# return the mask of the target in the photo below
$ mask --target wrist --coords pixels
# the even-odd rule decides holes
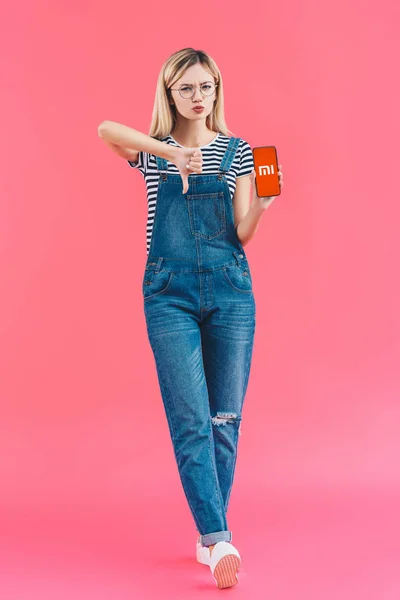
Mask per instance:
[[[167,160],[174,163],[179,155],[182,154],[182,148],[167,144],[168,148],[167,151],[168,155]]]
[[[266,210],[266,206],[262,198],[259,198],[255,193],[252,200],[252,201],[250,205],[250,209],[253,214],[257,216],[261,216],[265,211]]]

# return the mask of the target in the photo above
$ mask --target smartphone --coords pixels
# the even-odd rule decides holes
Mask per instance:
[[[267,146],[263,147],[256,147],[252,149],[254,162],[256,192],[259,197],[280,196],[281,190],[279,183],[278,166],[278,160],[276,148],[273,146]]]

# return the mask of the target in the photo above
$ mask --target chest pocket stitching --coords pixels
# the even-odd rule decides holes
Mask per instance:
[[[222,234],[226,231],[226,219],[224,199],[224,191],[219,192],[192,194],[186,194],[191,230],[193,235],[210,239]]]

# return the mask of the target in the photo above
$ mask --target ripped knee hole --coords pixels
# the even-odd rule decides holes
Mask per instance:
[[[237,420],[241,420],[236,413],[230,412],[217,412],[216,416],[212,417],[212,423],[217,426],[225,425],[228,423],[233,423]]]

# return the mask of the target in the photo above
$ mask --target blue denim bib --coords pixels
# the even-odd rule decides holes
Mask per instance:
[[[156,156],[157,166],[160,172],[159,184],[151,242],[147,259],[146,269],[177,271],[205,271],[237,264],[249,269],[244,249],[239,240],[234,223],[233,205],[229,188],[225,175],[229,171],[241,138],[231,138],[220,164],[218,174],[190,174],[188,180],[189,187],[187,193],[183,194],[183,183],[180,174],[168,173],[168,160]]]

